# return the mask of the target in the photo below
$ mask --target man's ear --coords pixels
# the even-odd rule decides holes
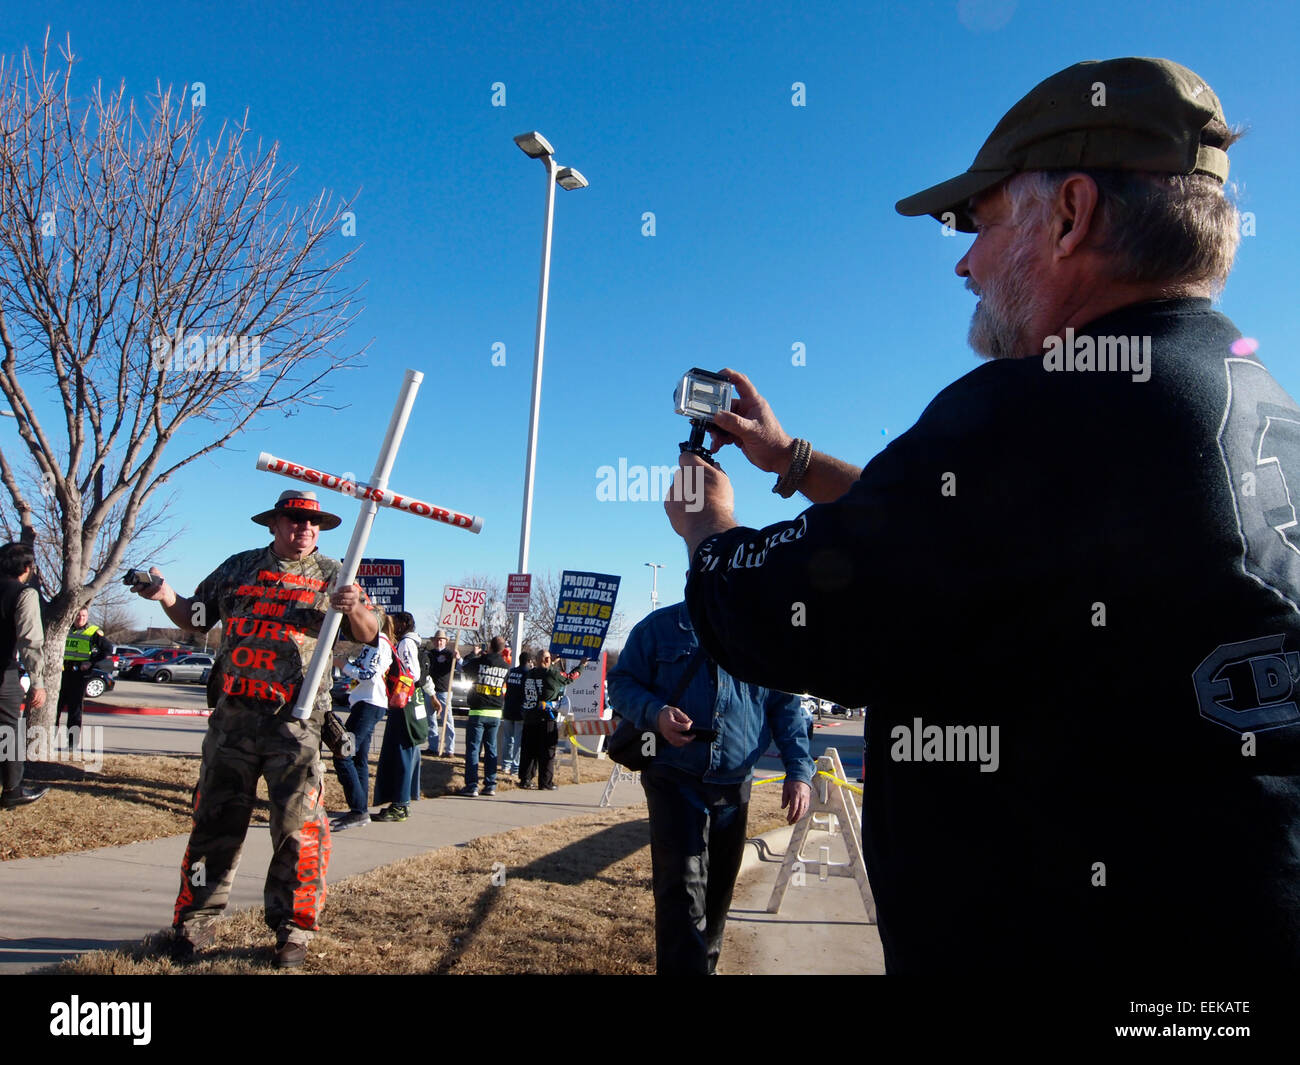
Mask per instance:
[[[1051,229],[1054,257],[1063,258],[1076,253],[1086,244],[1090,235],[1099,223],[1099,207],[1100,195],[1096,183],[1089,175],[1079,173],[1068,176],[1059,188],[1053,206]]]

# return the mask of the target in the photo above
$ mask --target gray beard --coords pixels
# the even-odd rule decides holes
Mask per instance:
[[[1033,256],[1027,234],[1007,251],[1005,270],[998,279],[990,282],[978,293],[981,298],[974,311],[968,335],[968,343],[978,356],[990,359],[1015,358],[1029,354],[1025,334],[1038,308],[1031,277],[1033,268]],[[966,287],[973,292],[977,290],[968,277]]]

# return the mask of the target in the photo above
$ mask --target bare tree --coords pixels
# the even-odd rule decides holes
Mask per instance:
[[[126,642],[126,636],[138,628],[138,622],[129,600],[140,601],[124,586],[110,584],[96,601],[89,607],[89,621],[102,629],[108,639],[114,643]]]
[[[22,539],[29,543],[35,556],[33,585],[44,594],[46,589],[58,587],[63,564],[63,541],[61,517],[53,491],[46,489],[47,483],[30,472],[23,483],[41,486],[41,490],[31,492],[32,507],[22,515],[27,526],[16,525],[0,499],[0,535],[10,541]],[[135,558],[151,558],[158,565],[164,567],[173,560],[162,554],[176,539],[166,512],[172,500],[170,496],[151,507],[140,508],[131,544]],[[128,627],[134,626],[132,614],[142,601],[121,584],[110,580],[91,605],[92,620],[106,628],[106,624],[98,619],[97,611],[115,611],[115,619]],[[127,502],[123,498],[110,510],[88,555],[87,573],[93,577],[101,570],[112,549]]]
[[[359,355],[334,352],[358,312],[355,289],[343,286],[343,273],[354,252],[339,254],[328,246],[350,207],[323,192],[301,210],[286,203],[290,172],[280,168],[277,145],[249,144],[246,118],[202,138],[203,91],[159,89],[140,109],[121,86],[108,93],[98,84],[82,99],[71,91],[75,61],[69,44],[52,56],[47,37],[41,56],[0,61],[0,391],[16,419],[18,433],[40,476],[40,490],[55,506],[60,547],[47,622],[46,687],[57,693],[65,632],[72,617],[115,579],[155,492],[184,465],[229,443],[256,415],[320,401],[320,380]],[[0,474],[25,539],[36,539],[34,510],[12,464],[0,448]],[[39,723],[48,724],[55,708],[52,696]],[[102,556],[94,549],[106,527],[110,529]]]
[[[509,640],[512,629],[512,617],[504,614],[504,584],[502,580],[481,574],[469,574],[454,582],[457,586],[486,590],[487,600],[482,615],[482,622],[477,629],[461,631],[460,640],[462,649],[477,643],[486,647],[492,638],[499,635]]]

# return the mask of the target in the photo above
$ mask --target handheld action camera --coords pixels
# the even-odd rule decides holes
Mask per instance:
[[[717,374],[698,368],[693,368],[684,375],[677,385],[674,394],[675,413],[690,419],[692,427],[689,439],[679,445],[681,450],[695,454],[716,467],[717,463],[704,445],[704,433],[715,426],[712,418],[719,412],[731,410],[734,388],[729,380]]]
[[[147,570],[139,569],[130,569],[122,579],[122,583],[133,588],[145,587],[153,583],[153,578]]]

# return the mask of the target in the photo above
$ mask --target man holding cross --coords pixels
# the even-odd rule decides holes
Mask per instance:
[[[330,836],[322,799],[321,722],[329,706],[328,684],[319,686],[311,718],[298,721],[291,714],[328,607],[342,614],[342,638],[369,644],[377,634],[379,612],[358,585],[330,592],[341,563],[316,551],[318,531],[336,529],[341,519],[322,510],[313,491],[283,491],[274,507],[251,518],[271,530],[271,545],[231,556],[201,583],[192,598],[179,597],[154,567],[154,583],[136,587],[138,594],[159,603],[173,623],[187,630],[205,632],[221,619],[223,638],[207,689],[215,709],[210,719],[195,800],[193,829],[183,862],[181,889],[175,906],[172,957],[183,961],[213,942],[215,921],[226,905],[254,804],[258,777],[266,778],[270,799],[273,854],[265,885],[266,922],[277,935],[276,968],[301,966],[324,900]]]

